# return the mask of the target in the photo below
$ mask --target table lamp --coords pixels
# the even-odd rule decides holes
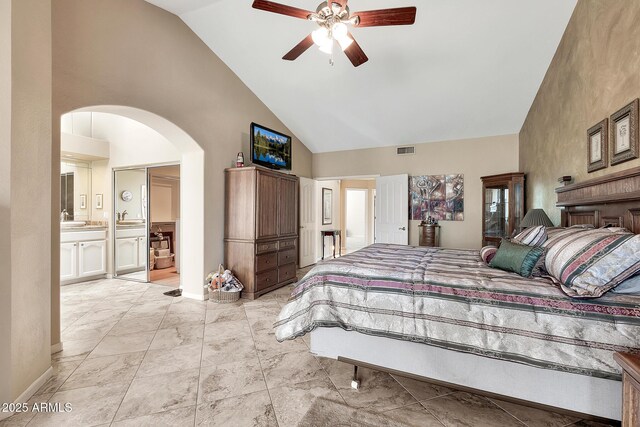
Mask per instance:
[[[541,225],[548,227],[553,227],[553,224],[549,218],[546,214],[543,209],[537,208],[528,211],[520,223],[520,226],[522,229]]]

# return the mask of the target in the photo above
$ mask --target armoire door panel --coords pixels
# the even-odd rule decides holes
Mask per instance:
[[[298,197],[297,180],[284,178],[280,179],[279,204],[279,236],[291,236],[296,235],[298,230],[297,217]]]
[[[257,194],[256,219],[257,239],[272,238],[278,236],[278,201],[279,197],[278,186],[280,179],[276,176],[258,171],[257,176]]]

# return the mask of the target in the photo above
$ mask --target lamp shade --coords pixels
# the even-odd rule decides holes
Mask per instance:
[[[551,227],[554,225],[546,214],[543,209],[537,209],[532,209],[528,211],[520,223],[520,227],[525,228],[537,226],[541,225]]]

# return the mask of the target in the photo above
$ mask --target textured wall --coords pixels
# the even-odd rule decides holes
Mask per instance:
[[[11,264],[10,291],[6,292],[6,282],[2,287],[2,299],[11,299],[10,313],[11,343],[2,342],[0,347],[11,349],[11,361],[9,365],[2,364],[2,369],[11,371],[11,401],[19,396],[51,367],[50,324],[50,302],[49,298],[51,259],[48,243],[51,235],[50,219],[51,201],[50,195],[51,147],[51,15],[51,2],[36,0],[13,0],[11,6],[11,116],[10,181],[10,212],[4,209],[1,213],[5,222],[8,214],[10,218],[10,234],[2,234],[2,244],[11,251]],[[5,203],[6,175],[6,170],[2,175],[4,179],[2,197]],[[2,164],[6,167],[6,156]]]
[[[464,248],[481,248],[482,235],[482,187],[480,177],[502,173],[516,172],[518,168],[518,135],[505,135],[499,136],[440,142],[417,144],[415,155],[397,156],[395,147],[388,147],[313,154],[313,172],[315,178],[336,177],[348,177],[405,174],[414,175],[447,174],[460,173],[464,174],[464,212],[465,216],[464,221],[441,221],[441,243],[443,247]],[[419,221],[409,221],[409,243],[416,246],[419,241]]]
[[[248,155],[250,121],[291,134],[281,122],[221,60],[176,16],[141,0],[55,0],[52,11],[53,39],[53,77],[54,157],[59,151],[60,116],[75,109],[98,105],[116,105],[133,107],[159,115],[176,125],[194,139],[204,151],[205,170],[204,229],[202,234],[205,240],[204,270],[210,271],[223,260],[223,232],[224,168],[232,165],[237,152],[243,151]],[[298,139],[293,137],[293,173],[302,176],[311,176],[311,153]],[[55,343],[59,327],[56,323],[59,307],[54,305],[59,298],[59,266],[52,267],[53,327],[53,339]],[[58,259],[59,237],[55,232],[52,237],[52,259]],[[60,187],[53,178],[52,192],[56,195]],[[53,177],[60,171],[53,164]],[[57,221],[55,211],[51,222]],[[201,288],[199,278],[196,284]]]
[[[543,207],[555,224],[560,221],[560,210],[555,207],[555,189],[558,185],[557,178],[563,175],[573,175],[577,182],[640,165],[640,159],[631,161],[591,173],[587,173],[586,131],[592,126],[640,96],[640,0],[580,0],[569,23],[561,42],[520,133],[520,170],[527,173],[527,208]]]

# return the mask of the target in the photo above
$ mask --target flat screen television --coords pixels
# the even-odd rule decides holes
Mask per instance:
[[[291,137],[255,123],[251,123],[251,143],[252,163],[275,169],[291,170],[291,151],[292,139]]]

